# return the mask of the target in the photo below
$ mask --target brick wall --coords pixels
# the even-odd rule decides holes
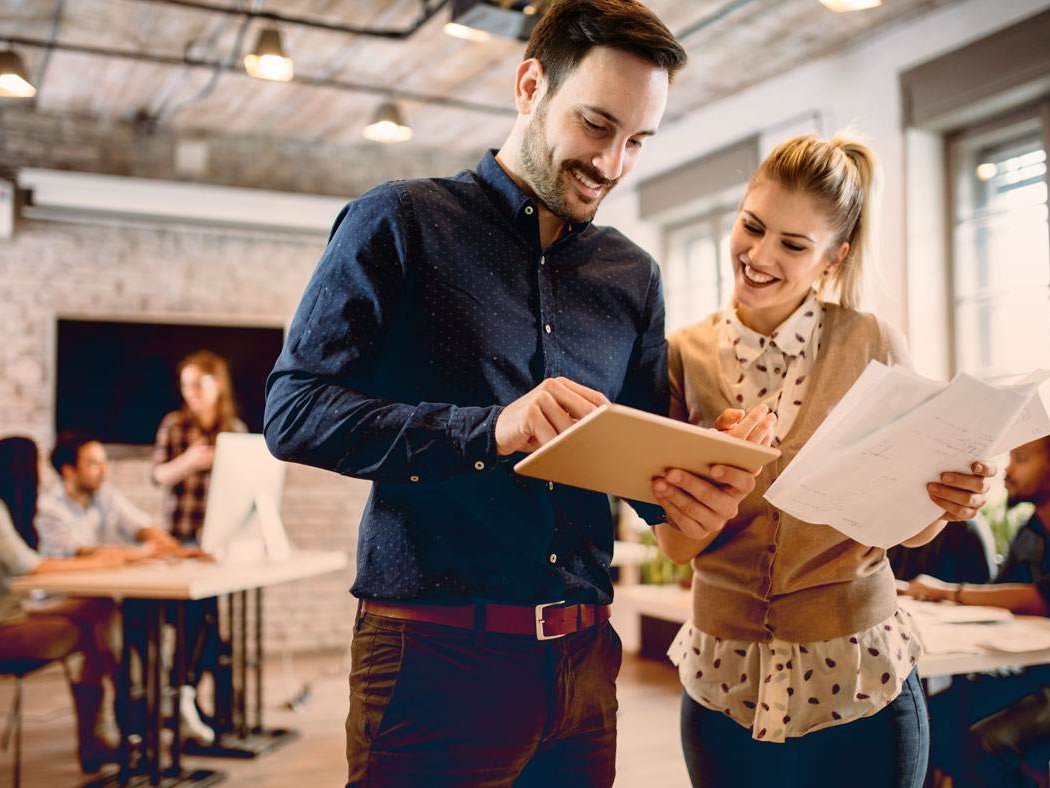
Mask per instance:
[[[27,434],[47,448],[53,439],[54,343],[57,316],[278,325],[286,324],[322,251],[325,239],[191,226],[130,226],[18,220],[13,238],[0,242],[0,435]],[[346,646],[351,629],[355,605],[345,590],[352,581],[357,525],[370,485],[301,466],[291,466],[286,482],[282,513],[292,543],[303,548],[344,550],[350,557],[352,569],[308,581],[276,587],[266,592],[265,625],[267,651],[288,647],[300,651]],[[241,137],[209,140],[208,170],[189,179],[227,185],[352,196],[387,178],[450,173],[471,163],[432,151],[400,152],[368,146],[344,149]],[[164,132],[149,134],[129,124],[108,124],[3,109],[0,113],[0,170],[14,171],[21,166],[35,166],[175,179],[174,136]],[[148,480],[148,458],[114,447],[111,480],[148,511],[159,512],[159,492]]]

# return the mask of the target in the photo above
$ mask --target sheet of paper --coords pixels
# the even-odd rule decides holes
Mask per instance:
[[[830,525],[864,545],[887,547],[900,543],[940,517],[943,511],[929,499],[925,484],[948,470],[966,471],[973,460],[994,455],[992,451],[1013,435],[1050,434],[1050,421],[1040,398],[1035,396],[1038,384],[1050,375],[1045,372],[1013,386],[992,386],[961,373],[947,387],[900,369],[888,370],[881,365],[861,376],[857,394],[852,389],[828,418],[831,423],[822,427],[767,492],[767,501],[803,521]],[[1029,414],[1026,406],[1038,403]]]
[[[989,623],[1014,620],[1013,614],[1005,608],[971,605],[959,605],[948,602],[935,602],[919,601],[906,597],[898,597],[899,606],[913,616],[918,624],[952,624]]]
[[[1001,628],[993,625],[985,631],[977,643],[987,651],[1014,653],[1023,653],[1050,649],[1050,628],[1046,621],[1034,620],[1017,620]]]

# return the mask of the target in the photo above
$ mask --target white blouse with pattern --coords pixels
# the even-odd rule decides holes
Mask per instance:
[[[754,739],[778,742],[877,713],[896,698],[921,654],[923,647],[909,616],[900,609],[889,618],[864,631],[825,641],[793,643],[774,638],[764,643],[721,639],[697,629],[691,622],[683,625],[667,654],[677,667],[684,689],[699,705],[723,713],[750,730]],[[820,350],[824,308],[813,292],[768,338],[742,324],[731,306],[718,331],[724,381],[743,410],[764,402],[779,417],[774,445],[782,441],[791,428],[805,398],[807,381]]]

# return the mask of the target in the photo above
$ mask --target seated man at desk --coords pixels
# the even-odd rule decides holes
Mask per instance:
[[[51,462],[62,481],[40,500],[36,524],[40,539],[40,551],[44,556],[63,557],[92,554],[102,550],[120,550],[136,544],[146,544],[158,553],[173,553],[178,543],[157,525],[149,515],[137,507],[112,485],[106,484],[108,473],[108,460],[105,449],[100,442],[79,431],[67,431],[60,434],[50,456]]]
[[[954,774],[956,787],[972,784],[984,786],[1044,785],[1050,749],[1050,668],[1040,666],[1010,677],[984,676],[960,684],[930,701],[932,744],[931,762]],[[1019,615],[1050,616],[1050,491],[1050,436],[1022,445],[1011,452],[1004,479],[1010,507],[1026,501],[1035,505],[1034,515],[1014,536],[1004,563],[991,585],[978,586],[947,582],[921,574],[910,583],[907,593],[917,599],[954,601],[959,604],[1004,607]],[[960,734],[949,744],[941,734],[953,730],[953,719],[969,725],[969,742]]]
[[[958,583],[988,583],[995,574],[995,551],[994,536],[989,525],[978,517],[971,520],[949,522],[945,528],[932,540],[924,545],[913,548],[898,545],[889,549],[886,553],[895,577],[900,581],[909,581],[921,575],[928,575],[941,580]]]

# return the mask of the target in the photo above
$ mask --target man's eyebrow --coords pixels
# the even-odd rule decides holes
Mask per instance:
[[[613,114],[599,107],[588,105],[582,105],[582,108],[599,115],[618,127],[623,127],[622,122]],[[645,130],[637,132],[634,136],[642,136],[649,137],[655,135],[656,131],[655,129],[652,130]]]

